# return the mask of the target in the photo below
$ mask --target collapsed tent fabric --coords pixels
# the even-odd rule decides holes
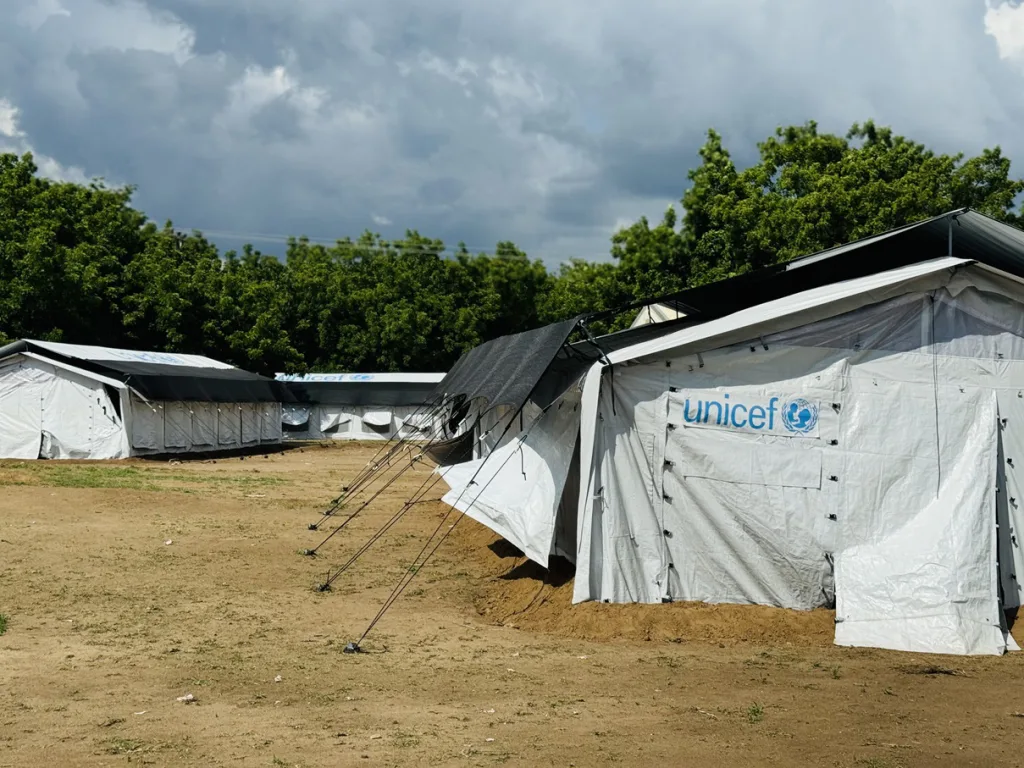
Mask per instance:
[[[571,391],[544,410],[535,407],[527,417],[529,425],[516,438],[505,441],[486,456],[438,470],[451,489],[442,500],[497,532],[520,549],[530,558],[545,565],[555,543],[555,519],[569,470],[578,431],[579,391]]]

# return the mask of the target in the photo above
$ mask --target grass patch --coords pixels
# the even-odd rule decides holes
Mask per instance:
[[[931,676],[967,676],[965,672],[932,664],[925,665],[905,665],[899,668],[902,671],[907,674],[911,674]]]
[[[7,630],[8,621],[8,617],[4,614],[0,614],[0,636],[4,635]]]
[[[0,485],[41,485],[51,487],[96,488],[121,488],[145,490],[160,490],[159,486],[136,467],[90,467],[74,465],[62,465],[40,464],[35,466],[24,465],[8,468],[0,475]]]
[[[143,747],[143,743],[134,739],[116,738],[111,741],[107,751],[111,754],[129,754],[140,751]]]
[[[65,464],[54,462],[38,462],[0,465],[0,486],[35,486],[77,488],[123,489],[149,491],[174,490],[187,491],[189,486],[223,486],[241,489],[282,485],[289,482],[279,477],[251,472],[239,473],[197,473],[192,474],[132,466],[117,466]]]
[[[764,717],[764,707],[759,703],[755,702],[749,706],[746,713],[748,721],[753,724],[760,723]]]

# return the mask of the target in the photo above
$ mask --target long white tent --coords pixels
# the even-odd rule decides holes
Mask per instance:
[[[435,387],[445,376],[440,373],[311,373],[307,374],[278,374],[276,378],[286,386],[295,402],[285,405],[282,414],[285,439],[308,440],[389,440],[395,437],[426,437],[430,432],[430,423],[417,417],[425,412],[428,400]]]
[[[796,609],[835,608],[836,644],[955,654],[996,654],[1019,649],[1010,631],[1024,593],[1019,577],[1024,567],[1024,233],[967,210],[783,266],[764,276],[681,297],[692,305],[688,321],[651,325],[647,336],[615,339],[554,398],[531,397],[520,414],[525,426],[481,459],[440,469],[452,489],[444,499],[504,537],[545,568],[554,553],[575,562],[574,601],[750,603]],[[749,293],[747,305],[709,317],[713,297]]]
[[[269,379],[202,356],[148,352],[29,340],[22,340],[0,348],[0,458],[37,459],[113,459],[147,455],[227,451],[281,442],[281,387]]]

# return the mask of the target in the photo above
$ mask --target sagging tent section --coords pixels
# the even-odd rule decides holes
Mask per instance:
[[[112,459],[161,454],[229,451],[281,443],[281,398],[288,393],[275,381],[202,356],[128,350],[21,339],[0,349],[0,457],[23,459]]]
[[[552,554],[563,554],[577,565],[573,601],[748,603],[802,609],[836,607],[836,644],[955,654],[997,654],[1018,649],[1010,631],[1021,602],[1024,444],[1024,232],[965,210],[740,278],[678,294],[687,317],[596,339],[600,357],[571,364],[573,344],[565,344],[534,382],[544,382],[562,360],[560,393],[528,398],[507,438],[479,459],[440,469],[452,489],[444,499],[504,537],[545,568]]]
[[[282,414],[284,438],[294,440],[389,440],[395,437],[424,440],[429,438],[433,424],[426,416],[429,397],[444,375],[440,373],[312,373],[295,375],[279,374],[275,377],[287,387],[294,402],[285,405]]]

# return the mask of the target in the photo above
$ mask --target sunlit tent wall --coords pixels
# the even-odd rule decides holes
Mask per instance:
[[[581,343],[566,343],[572,328],[557,330],[555,344],[534,344],[544,367],[525,401],[455,381],[441,386],[450,398],[463,394],[521,413],[504,441],[479,458],[440,469],[452,489],[444,499],[504,537],[545,568],[555,553],[575,562],[574,601],[752,603],[793,609],[836,608],[836,644],[952,654],[996,654],[1019,649],[1010,633],[1022,598],[1024,489],[1024,232],[966,210],[675,296],[686,316],[595,339],[600,356],[586,360]],[[522,341],[510,336],[488,344],[513,347]],[[553,375],[564,384],[537,396]],[[495,384],[510,371],[490,368]]]
[[[284,407],[282,416],[285,439],[310,440],[387,440],[396,436],[429,440],[432,423],[426,418],[428,397],[445,375],[440,373],[313,373],[301,375],[278,374],[276,378],[288,388],[294,401]]]
[[[288,393],[275,381],[202,356],[147,352],[28,340],[21,340],[0,348],[0,457],[24,459],[112,459],[146,455],[235,450],[281,442],[281,399]]]

